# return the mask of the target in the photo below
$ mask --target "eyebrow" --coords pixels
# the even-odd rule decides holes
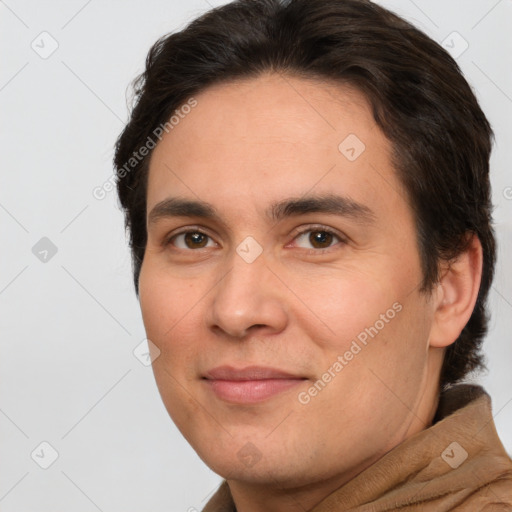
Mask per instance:
[[[339,216],[348,217],[358,222],[368,224],[372,223],[376,218],[375,214],[370,208],[347,197],[332,194],[322,195],[306,196],[295,198],[288,198],[274,203],[266,210],[266,214],[269,219],[276,222],[285,218],[312,213],[319,213],[334,214]],[[148,226],[163,218],[180,217],[198,217],[213,220],[220,220],[220,216],[214,206],[204,201],[170,197],[155,205],[148,216]]]

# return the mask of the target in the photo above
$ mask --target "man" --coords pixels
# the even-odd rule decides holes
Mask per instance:
[[[134,264],[134,280],[153,357],[153,369],[164,404],[180,431],[208,466],[226,480],[204,510],[250,512],[261,511],[510,510],[512,506],[512,462],[496,434],[488,397],[480,387],[457,383],[482,364],[479,349],[487,327],[486,298],[493,276],[495,260],[488,167],[492,130],[454,60],[432,40],[387,10],[365,0],[242,0],[210,11],[182,31],[159,40],[149,52],[145,73],[136,81],[137,103],[115,149],[119,197],[126,216]]]

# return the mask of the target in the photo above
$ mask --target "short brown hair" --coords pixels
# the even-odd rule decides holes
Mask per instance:
[[[457,340],[447,348],[440,383],[446,385],[460,381],[469,371],[484,367],[480,347],[488,325],[486,300],[494,273],[496,252],[491,213],[492,209],[489,170],[492,130],[473,93],[457,64],[445,50],[419,30],[389,11],[367,0],[238,0],[210,11],[193,21],[183,30],[160,38],[148,52],[145,71],[134,81],[135,103],[128,123],[117,140],[114,161],[117,172],[117,191],[130,235],[135,289],[138,295],[138,280],[146,245],[146,200],[148,167],[151,152],[128,172],[122,172],[123,166],[159,125],[165,124],[178,107],[210,85],[235,79],[255,77],[267,70],[349,84],[361,91],[372,106],[375,121],[392,144],[395,170],[406,190],[415,218],[424,279],[420,290],[428,292],[439,279],[439,262],[451,260],[466,249],[468,234],[477,234],[483,248],[483,275],[477,301],[471,317]]]

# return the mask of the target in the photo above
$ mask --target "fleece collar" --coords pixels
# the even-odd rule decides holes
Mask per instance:
[[[452,387],[442,393],[434,421],[432,426],[414,435],[393,449],[350,481],[335,491],[309,512],[389,512],[397,510],[404,512],[443,512],[447,511],[468,512],[512,511],[512,460],[505,450],[496,431],[492,414],[490,397],[480,386],[461,384]],[[208,502],[202,512],[237,512],[227,482],[223,481],[217,492]]]

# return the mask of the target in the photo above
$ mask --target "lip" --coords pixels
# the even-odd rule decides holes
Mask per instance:
[[[224,366],[220,366],[210,370],[204,374],[205,379],[218,380],[242,381],[272,379],[301,379],[304,377],[297,376],[282,370],[269,367],[255,366],[249,366],[239,369],[226,365]]]
[[[220,399],[230,403],[241,404],[250,404],[262,402],[275,396],[303,382],[306,378],[275,368],[256,366],[250,366],[239,369],[229,366],[221,366],[208,371],[203,377],[204,381],[211,391]]]

